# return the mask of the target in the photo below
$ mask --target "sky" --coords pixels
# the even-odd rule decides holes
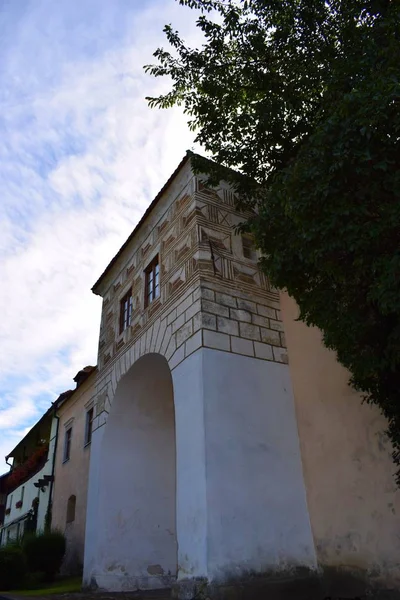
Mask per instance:
[[[72,379],[83,366],[96,364],[101,300],[91,292],[91,287],[128,236],[150,202],[176,167],[188,148],[194,150],[193,136],[180,109],[163,111],[149,108],[144,96],[155,96],[169,89],[169,83],[144,74],[143,65],[154,62],[152,54],[158,46],[168,47],[161,28],[171,22],[191,44],[200,42],[195,25],[196,13],[170,0],[0,0],[0,474],[8,470],[3,457],[7,455],[62,391],[76,387]]]

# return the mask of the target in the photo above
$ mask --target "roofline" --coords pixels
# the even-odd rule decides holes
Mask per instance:
[[[142,217],[132,232],[109,263],[106,268],[92,287],[91,289],[94,294],[99,295],[98,288],[100,284],[104,279],[123,252],[135,236],[143,224],[146,219],[153,210],[164,193],[184,166],[194,154],[194,153],[188,150],[183,158],[175,170],[147,208]]]
[[[68,390],[60,394],[47,410],[33,426],[29,430],[13,449],[10,453],[6,455],[5,459],[6,461],[11,457],[12,457],[15,451],[20,445],[29,435],[33,429],[39,425],[46,417],[51,415],[52,412],[56,412],[60,406],[70,399],[81,386],[80,386],[72,390]],[[93,374],[97,373],[98,370],[96,365],[86,378],[81,385],[85,383],[90,379]],[[61,397],[69,393],[69,395],[65,398],[61,399]]]
[[[60,395],[58,399],[56,401],[57,403],[56,410],[62,406],[71,399],[78,390],[81,390],[81,388],[93,375],[98,373],[98,366],[96,365],[93,369],[79,386],[72,390],[69,390],[61,394]],[[64,394],[68,394],[66,393],[70,392],[70,394],[61,400],[60,397]]]
[[[10,457],[13,457],[13,455],[16,450],[36,427],[47,417],[51,415],[51,413],[57,409],[58,401],[57,399],[56,401],[52,403],[50,407],[48,409],[40,418],[29,430],[13,449],[12,451],[5,456],[5,460],[7,461]]]

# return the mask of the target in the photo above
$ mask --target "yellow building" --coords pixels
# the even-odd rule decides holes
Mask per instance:
[[[57,413],[59,431],[55,464],[54,490],[52,514],[52,526],[65,532],[67,540],[67,550],[63,565],[63,571],[68,573],[81,572],[83,565],[83,561],[87,498],[87,491],[94,403],[96,372],[96,367],[84,367],[75,377],[76,389],[64,394],[63,400],[58,403]]]

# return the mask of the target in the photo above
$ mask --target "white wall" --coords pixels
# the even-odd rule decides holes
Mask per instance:
[[[176,523],[178,554],[178,580],[205,577],[214,582],[230,581],[251,571],[260,572],[300,565],[315,568],[316,560],[305,494],[293,397],[287,365],[201,347],[172,370],[176,421]],[[148,571],[149,565],[159,565],[163,572],[175,575],[176,539],[164,535],[174,533],[175,513],[175,476],[172,468],[171,443],[173,432],[172,390],[165,370],[165,377],[150,367],[155,358],[167,368],[167,362],[159,355],[150,355],[139,360],[119,382],[107,424],[96,431],[93,439],[87,520],[84,582],[87,586],[93,578],[98,586],[114,591],[159,586],[168,582]]]
[[[208,577],[213,580],[223,580],[239,576],[248,570],[262,572],[269,569],[297,565],[316,566],[316,561],[304,486],[293,397],[287,365],[280,364],[203,348],[204,414],[205,421],[208,525]]]
[[[207,576],[207,504],[205,448],[204,413],[203,398],[204,394],[203,361],[203,351],[199,350],[187,358],[173,370],[173,377],[176,421],[177,447],[177,524],[178,546],[178,579]]]

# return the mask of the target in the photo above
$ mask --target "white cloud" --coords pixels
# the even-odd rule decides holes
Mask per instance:
[[[0,473],[6,469],[1,460],[13,447],[26,427],[34,423],[57,395],[73,385],[72,378],[84,364],[95,364],[101,301],[90,292],[91,286],[129,234],[146,207],[168,177],[192,142],[184,116],[177,110],[162,112],[149,109],[144,99],[145,95],[157,95],[167,85],[144,74],[142,66],[152,60],[151,54],[158,45],[163,44],[162,25],[171,21],[195,37],[193,15],[170,0],[148,4],[146,9],[132,10],[132,2],[118,1],[113,9],[103,0],[95,13],[90,0],[79,3],[88,9],[80,21],[69,14],[69,4],[66,0],[57,4],[47,1],[29,3],[30,9],[26,15],[9,16],[17,23],[15,40],[5,58],[6,67],[0,77],[0,132],[0,182],[2,190],[0,213],[0,424]],[[98,14],[98,30],[88,19]],[[97,43],[95,37],[101,33],[105,41]]]

